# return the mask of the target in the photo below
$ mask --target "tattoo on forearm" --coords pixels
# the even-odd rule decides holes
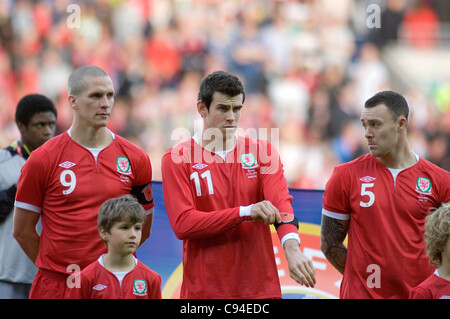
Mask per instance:
[[[343,243],[344,240],[347,234],[348,226],[349,221],[345,220],[340,220],[323,215],[322,217],[321,234],[321,249],[328,261],[342,274],[343,274],[345,266],[347,254],[347,249]]]

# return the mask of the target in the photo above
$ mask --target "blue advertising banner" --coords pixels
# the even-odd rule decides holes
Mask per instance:
[[[313,298],[338,298],[341,275],[328,263],[320,249],[320,229],[321,213],[323,190],[309,190],[289,189],[290,193],[293,197],[293,206],[295,214],[300,222],[299,233],[302,241],[300,247],[303,253],[312,259],[316,272],[316,286],[312,288],[307,288],[298,284],[290,278],[288,268],[281,245],[274,229],[272,231],[272,236],[274,247],[274,255],[277,264],[282,290],[283,298],[290,299]],[[161,182],[152,182],[155,205],[154,218],[151,236],[137,251],[137,256],[139,260],[161,275],[162,298],[167,299],[174,299],[179,298],[179,291],[182,279],[182,241],[176,238],[173,232],[166,213],[163,197]]]

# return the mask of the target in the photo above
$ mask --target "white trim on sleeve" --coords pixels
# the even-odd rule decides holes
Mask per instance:
[[[239,213],[239,215],[240,217],[244,217],[251,216],[251,209],[253,205],[252,203],[251,205],[245,206],[240,206]]]
[[[329,217],[341,220],[349,220],[350,218],[350,214],[345,214],[337,213],[326,210],[327,209],[322,208],[322,214]]]
[[[154,210],[154,207],[151,208],[145,211],[146,212],[146,216],[153,214]]]
[[[298,242],[299,246],[301,241],[298,233],[291,232],[293,233],[288,233],[283,236],[281,240],[281,246],[284,247],[284,243],[288,240],[290,239],[294,239]]]
[[[17,202],[16,200],[14,205],[19,208],[30,211],[37,213],[41,213],[41,208],[30,204],[18,201]]]

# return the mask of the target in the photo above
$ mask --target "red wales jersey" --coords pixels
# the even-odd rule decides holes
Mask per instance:
[[[119,136],[115,135],[112,143],[100,151],[96,160],[90,151],[72,140],[67,132],[51,139],[32,153],[22,170],[18,185],[15,206],[41,214],[42,230],[36,264],[40,268],[67,274],[67,267],[72,264],[76,264],[82,269],[107,250],[97,231],[97,216],[101,204],[108,199],[131,193],[137,197],[146,210],[154,206],[151,189],[152,170],[148,155],[141,149]]]
[[[439,276],[438,269],[432,274],[432,275],[419,285],[412,290],[409,296],[410,299],[450,299],[450,281],[443,278]]]
[[[183,240],[183,281],[181,289],[181,298],[281,298],[281,292],[269,226],[261,222],[253,222],[249,216],[240,217],[240,206],[246,206],[268,199],[279,211],[293,214],[292,198],[289,194],[278,152],[266,141],[237,137],[237,146],[228,152],[224,158],[203,148],[193,139],[181,143],[167,152],[162,159],[163,191],[167,213],[173,229],[177,237]],[[297,227],[291,224],[282,224],[277,230],[280,237],[287,232],[298,232]]]
[[[80,288],[73,287],[71,292],[71,296],[76,299],[161,299],[161,279],[159,275],[148,267],[140,262],[136,258],[136,266],[130,271],[126,273],[121,282],[116,275],[104,267],[100,262],[100,258],[85,268],[81,273]]]
[[[433,207],[439,207],[442,203],[450,201],[450,173],[421,158],[416,164],[399,172],[395,180],[391,171],[370,154],[366,154],[355,160],[337,166],[326,186],[323,201],[323,214],[336,219],[350,219],[348,234],[348,251],[345,269],[340,291],[340,298],[408,298],[410,290],[431,275],[435,268],[429,264],[425,248],[424,231],[425,218]]]

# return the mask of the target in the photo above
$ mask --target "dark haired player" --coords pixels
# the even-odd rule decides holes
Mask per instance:
[[[450,173],[421,158],[409,148],[407,134],[409,107],[404,97],[392,91],[384,91],[378,93],[366,101],[360,118],[368,145],[369,153],[350,162],[336,166],[326,186],[323,201],[321,235],[321,249],[332,265],[344,275],[340,289],[340,298],[408,298],[409,291],[433,273],[434,266],[429,265],[425,247],[424,234],[425,219],[432,208],[437,207],[450,200]],[[348,249],[343,243],[348,231]]]
[[[15,121],[20,133],[20,140],[14,141],[11,145],[0,151],[0,276],[0,299],[28,299],[32,281],[37,270],[36,266],[29,260],[12,236],[14,202],[16,187],[20,174],[21,169],[32,152],[54,136],[57,115],[57,111],[52,101],[42,94],[30,94],[25,96],[18,102],[15,115]]]
[[[299,249],[298,221],[294,216],[283,168],[277,151],[269,142],[235,135],[245,97],[243,86],[237,76],[219,70],[204,78],[201,82],[197,105],[198,112],[203,118],[203,132],[169,150],[163,157],[162,166],[164,200],[171,225],[177,237],[183,240],[183,281],[181,289],[181,298],[282,298],[269,224],[275,224],[288,262],[291,276],[296,281],[309,287],[315,285],[315,272],[311,261]]]

